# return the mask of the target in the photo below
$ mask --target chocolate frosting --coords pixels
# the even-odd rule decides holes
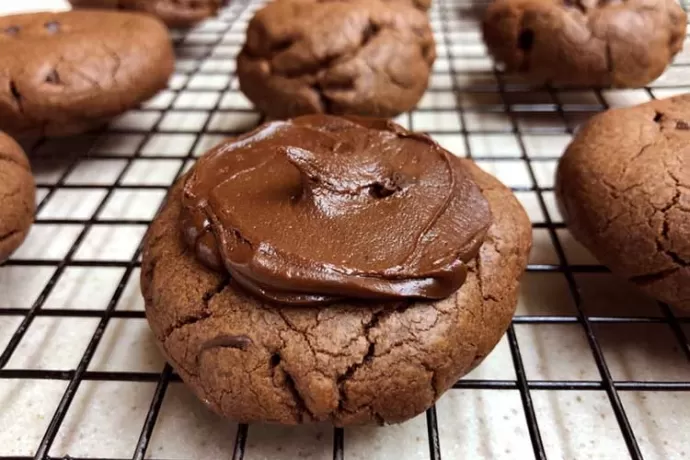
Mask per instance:
[[[489,205],[460,162],[426,135],[410,132],[387,120],[310,115],[287,121],[270,122],[245,135],[222,144],[201,158],[188,176],[184,187],[182,223],[184,238],[204,264],[216,270],[227,270],[236,282],[259,297],[286,304],[310,304],[331,302],[344,298],[384,299],[389,298],[416,298],[437,299],[447,297],[461,286],[467,275],[466,263],[475,257],[492,221]]]

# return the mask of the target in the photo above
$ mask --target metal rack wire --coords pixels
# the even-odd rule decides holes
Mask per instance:
[[[569,265],[563,245],[556,232],[564,226],[552,219],[545,195],[553,189],[540,185],[534,166],[538,161],[554,161],[555,157],[533,157],[528,154],[520,121],[523,116],[544,115],[562,121],[564,127],[543,126],[535,135],[572,134],[571,115],[585,114],[608,108],[607,99],[596,89],[597,103],[561,103],[562,92],[553,88],[544,88],[552,102],[537,105],[515,102],[531,92],[530,88],[515,82],[494,67],[495,81],[462,84],[462,69],[456,68],[456,61],[478,59],[478,54],[457,52],[459,42],[452,35],[459,23],[455,19],[461,10],[482,8],[468,0],[436,0],[436,17],[432,15],[441,51],[448,62],[448,69],[434,72],[451,81],[450,90],[458,97],[465,95],[489,95],[499,102],[469,107],[457,102],[453,108],[458,118],[467,156],[476,160],[487,160],[474,152],[469,137],[474,134],[514,134],[520,150],[519,157],[490,156],[493,163],[518,159],[525,164],[531,184],[513,190],[534,192],[545,222],[534,224],[534,228],[546,230],[558,257],[557,264],[530,264],[528,272],[563,273],[577,312],[571,316],[516,316],[507,333],[516,378],[512,380],[459,380],[453,389],[519,390],[534,455],[538,460],[547,458],[532,397],[534,390],[600,390],[607,395],[631,459],[643,459],[636,436],[619,396],[624,391],[690,391],[690,381],[674,382],[650,381],[618,381],[613,378],[593,328],[596,323],[659,323],[668,325],[685,356],[690,360],[690,347],[682,326],[690,322],[688,318],[678,317],[668,306],[660,305],[663,315],[659,317],[590,316],[581,308],[582,301],[576,278],[576,273],[605,272],[605,268],[597,265]],[[97,225],[122,226],[149,225],[148,219],[106,219],[97,217],[117,190],[167,190],[168,185],[128,184],[124,179],[136,160],[142,158],[142,149],[148,139],[160,132],[163,119],[183,93],[192,94],[200,90],[189,85],[190,78],[197,76],[227,76],[227,72],[209,71],[201,68],[241,16],[257,6],[257,1],[236,0],[215,23],[219,26],[207,33],[203,30],[179,34],[175,39],[179,52],[184,54],[190,42],[190,34],[206,36],[203,45],[194,45],[203,52],[194,56],[191,67],[184,71],[189,79],[177,89],[170,89],[171,100],[163,110],[142,108],[142,112],[151,111],[160,116],[147,131],[123,129],[106,132],[111,135],[140,134],[142,138],[130,156],[99,154],[97,159],[124,161],[124,166],[110,186],[98,182],[73,184],[66,179],[89,155],[89,146],[84,154],[66,155],[66,166],[57,180],[38,184],[45,194],[38,205],[39,214],[58,191],[77,188],[101,190],[105,193],[89,219],[38,218],[37,224],[78,224],[82,227],[64,258],[54,261],[38,259],[11,259],[6,266],[51,267],[56,268],[29,309],[0,303],[0,316],[22,316],[21,321],[0,356],[0,379],[60,380],[68,384],[33,456],[5,456],[0,459],[46,459],[80,385],[85,381],[152,382],[156,387],[136,444],[132,449],[132,460],[145,458],[168,386],[179,379],[167,364],[161,373],[92,371],[88,368],[109,322],[115,318],[144,318],[142,311],[123,311],[115,309],[129,281],[139,266],[140,247],[129,260],[82,260],[74,256],[91,229]],[[515,330],[518,324],[577,324],[583,329],[601,380],[529,380]],[[99,323],[74,370],[8,369],[7,364],[34,320],[43,316],[95,318]],[[125,270],[105,310],[42,308],[65,270],[70,267],[117,267]],[[208,116],[199,130],[194,132],[195,139],[186,154],[145,157],[150,161],[179,160],[177,178],[194,159],[202,134],[233,134],[232,130],[216,129]],[[430,460],[440,460],[442,451],[436,408],[430,408],[426,415]],[[505,115],[509,125],[509,130],[471,128],[467,121],[468,117],[491,113]],[[333,460],[347,459],[347,431],[335,427],[333,435]],[[227,454],[234,460],[243,460],[250,426],[239,425],[233,450]],[[220,95],[237,92],[234,77],[213,89],[219,96],[209,110],[210,115],[223,112]],[[31,147],[35,162],[43,161],[40,152],[53,141],[41,140]],[[411,129],[415,129],[415,117],[408,113],[405,120]],[[427,130],[434,136],[457,130]],[[416,112],[437,112],[441,109],[421,107]],[[191,133],[187,130],[165,129],[166,133]],[[235,60],[231,52],[228,56],[214,55],[227,60]],[[187,108],[176,108],[174,112],[194,111]],[[241,35],[237,42],[230,42],[235,48],[241,44]],[[654,92],[648,87],[645,91],[653,98]],[[234,111],[253,113],[249,108]],[[429,94],[439,90],[431,86]]]

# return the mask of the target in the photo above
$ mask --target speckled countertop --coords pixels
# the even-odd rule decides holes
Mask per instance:
[[[629,105],[690,90],[690,48],[649,88],[621,91],[529,89],[513,78],[497,72],[481,41],[477,20],[479,6],[468,0],[436,0],[430,14],[439,47],[429,90],[415,111],[397,118],[402,125],[429,132],[456,155],[469,156],[515,190],[534,223],[534,248],[523,283],[517,315],[511,329],[486,361],[441,398],[434,410],[398,426],[336,429],[323,424],[309,427],[243,426],[217,418],[202,407],[165,365],[144,319],[138,283],[138,247],[147,225],[162,202],[167,188],[200,154],[229,134],[244,131],[260,120],[237,88],[234,57],[243,43],[245,25],[261,2],[236,0],[220,16],[184,33],[175,33],[179,60],[168,90],[114,121],[106,132],[28,145],[39,187],[37,222],[25,243],[0,272],[0,458],[72,458],[231,459],[530,459],[682,459],[690,453],[690,378],[688,317],[640,296],[632,287],[616,280],[570,237],[555,206],[552,186],[555,164],[579,122],[608,107]],[[0,0],[0,10],[66,8],[66,1]]]

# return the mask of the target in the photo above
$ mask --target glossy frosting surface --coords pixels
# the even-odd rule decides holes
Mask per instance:
[[[347,298],[379,299],[394,298],[446,298],[463,284],[467,272],[466,263],[475,257],[491,222],[489,205],[460,162],[425,135],[407,131],[395,124],[384,120],[315,115],[268,123],[245,135],[220,145],[200,159],[186,180],[183,199],[183,234],[204,264],[217,270],[227,270],[236,282],[259,297],[286,304],[320,304]]]

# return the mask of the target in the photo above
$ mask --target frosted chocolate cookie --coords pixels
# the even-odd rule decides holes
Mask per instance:
[[[21,147],[11,138],[0,131],[0,263],[6,260],[23,241],[26,236],[33,221],[35,204],[35,186],[29,163]]]
[[[641,87],[659,77],[683,45],[686,27],[686,14],[675,0],[497,0],[488,7],[483,23],[484,38],[491,54],[510,71],[520,72],[536,83],[550,83],[566,86],[593,86]]]
[[[299,423],[329,421],[338,425],[401,422],[422,412],[491,351],[510,323],[516,305],[518,280],[525,267],[531,241],[531,225],[512,192],[468,161],[454,157],[427,137],[383,120],[312,115],[268,124],[210,150],[173,188],[161,214],[154,221],[145,239],[142,264],[142,290],[146,303],[146,315],[164,353],[186,383],[213,411],[236,420]]]
[[[72,5],[77,8],[106,8],[144,12],[157,16],[170,27],[188,27],[207,18],[215,16],[222,5],[229,2],[218,0],[69,0]]]
[[[427,15],[413,7],[398,3],[389,3],[378,0],[355,0],[344,2],[327,2],[296,0],[284,0],[269,4],[257,13],[249,23],[246,42],[238,58],[237,65],[240,88],[259,110],[273,118],[282,118],[311,113],[349,114],[390,117],[413,108],[426,89],[435,55],[435,45]]]
[[[611,110],[592,118],[577,135],[560,162],[557,174],[556,193],[570,232],[616,274],[629,279],[650,295],[677,307],[690,309],[690,171],[690,94],[628,108]]]
[[[167,85],[167,81],[173,70],[174,56],[167,30],[161,22],[149,15],[116,12],[74,11],[75,12],[25,14],[0,17],[0,128],[14,135],[21,134],[67,135],[81,132],[100,125],[151,97]]]

